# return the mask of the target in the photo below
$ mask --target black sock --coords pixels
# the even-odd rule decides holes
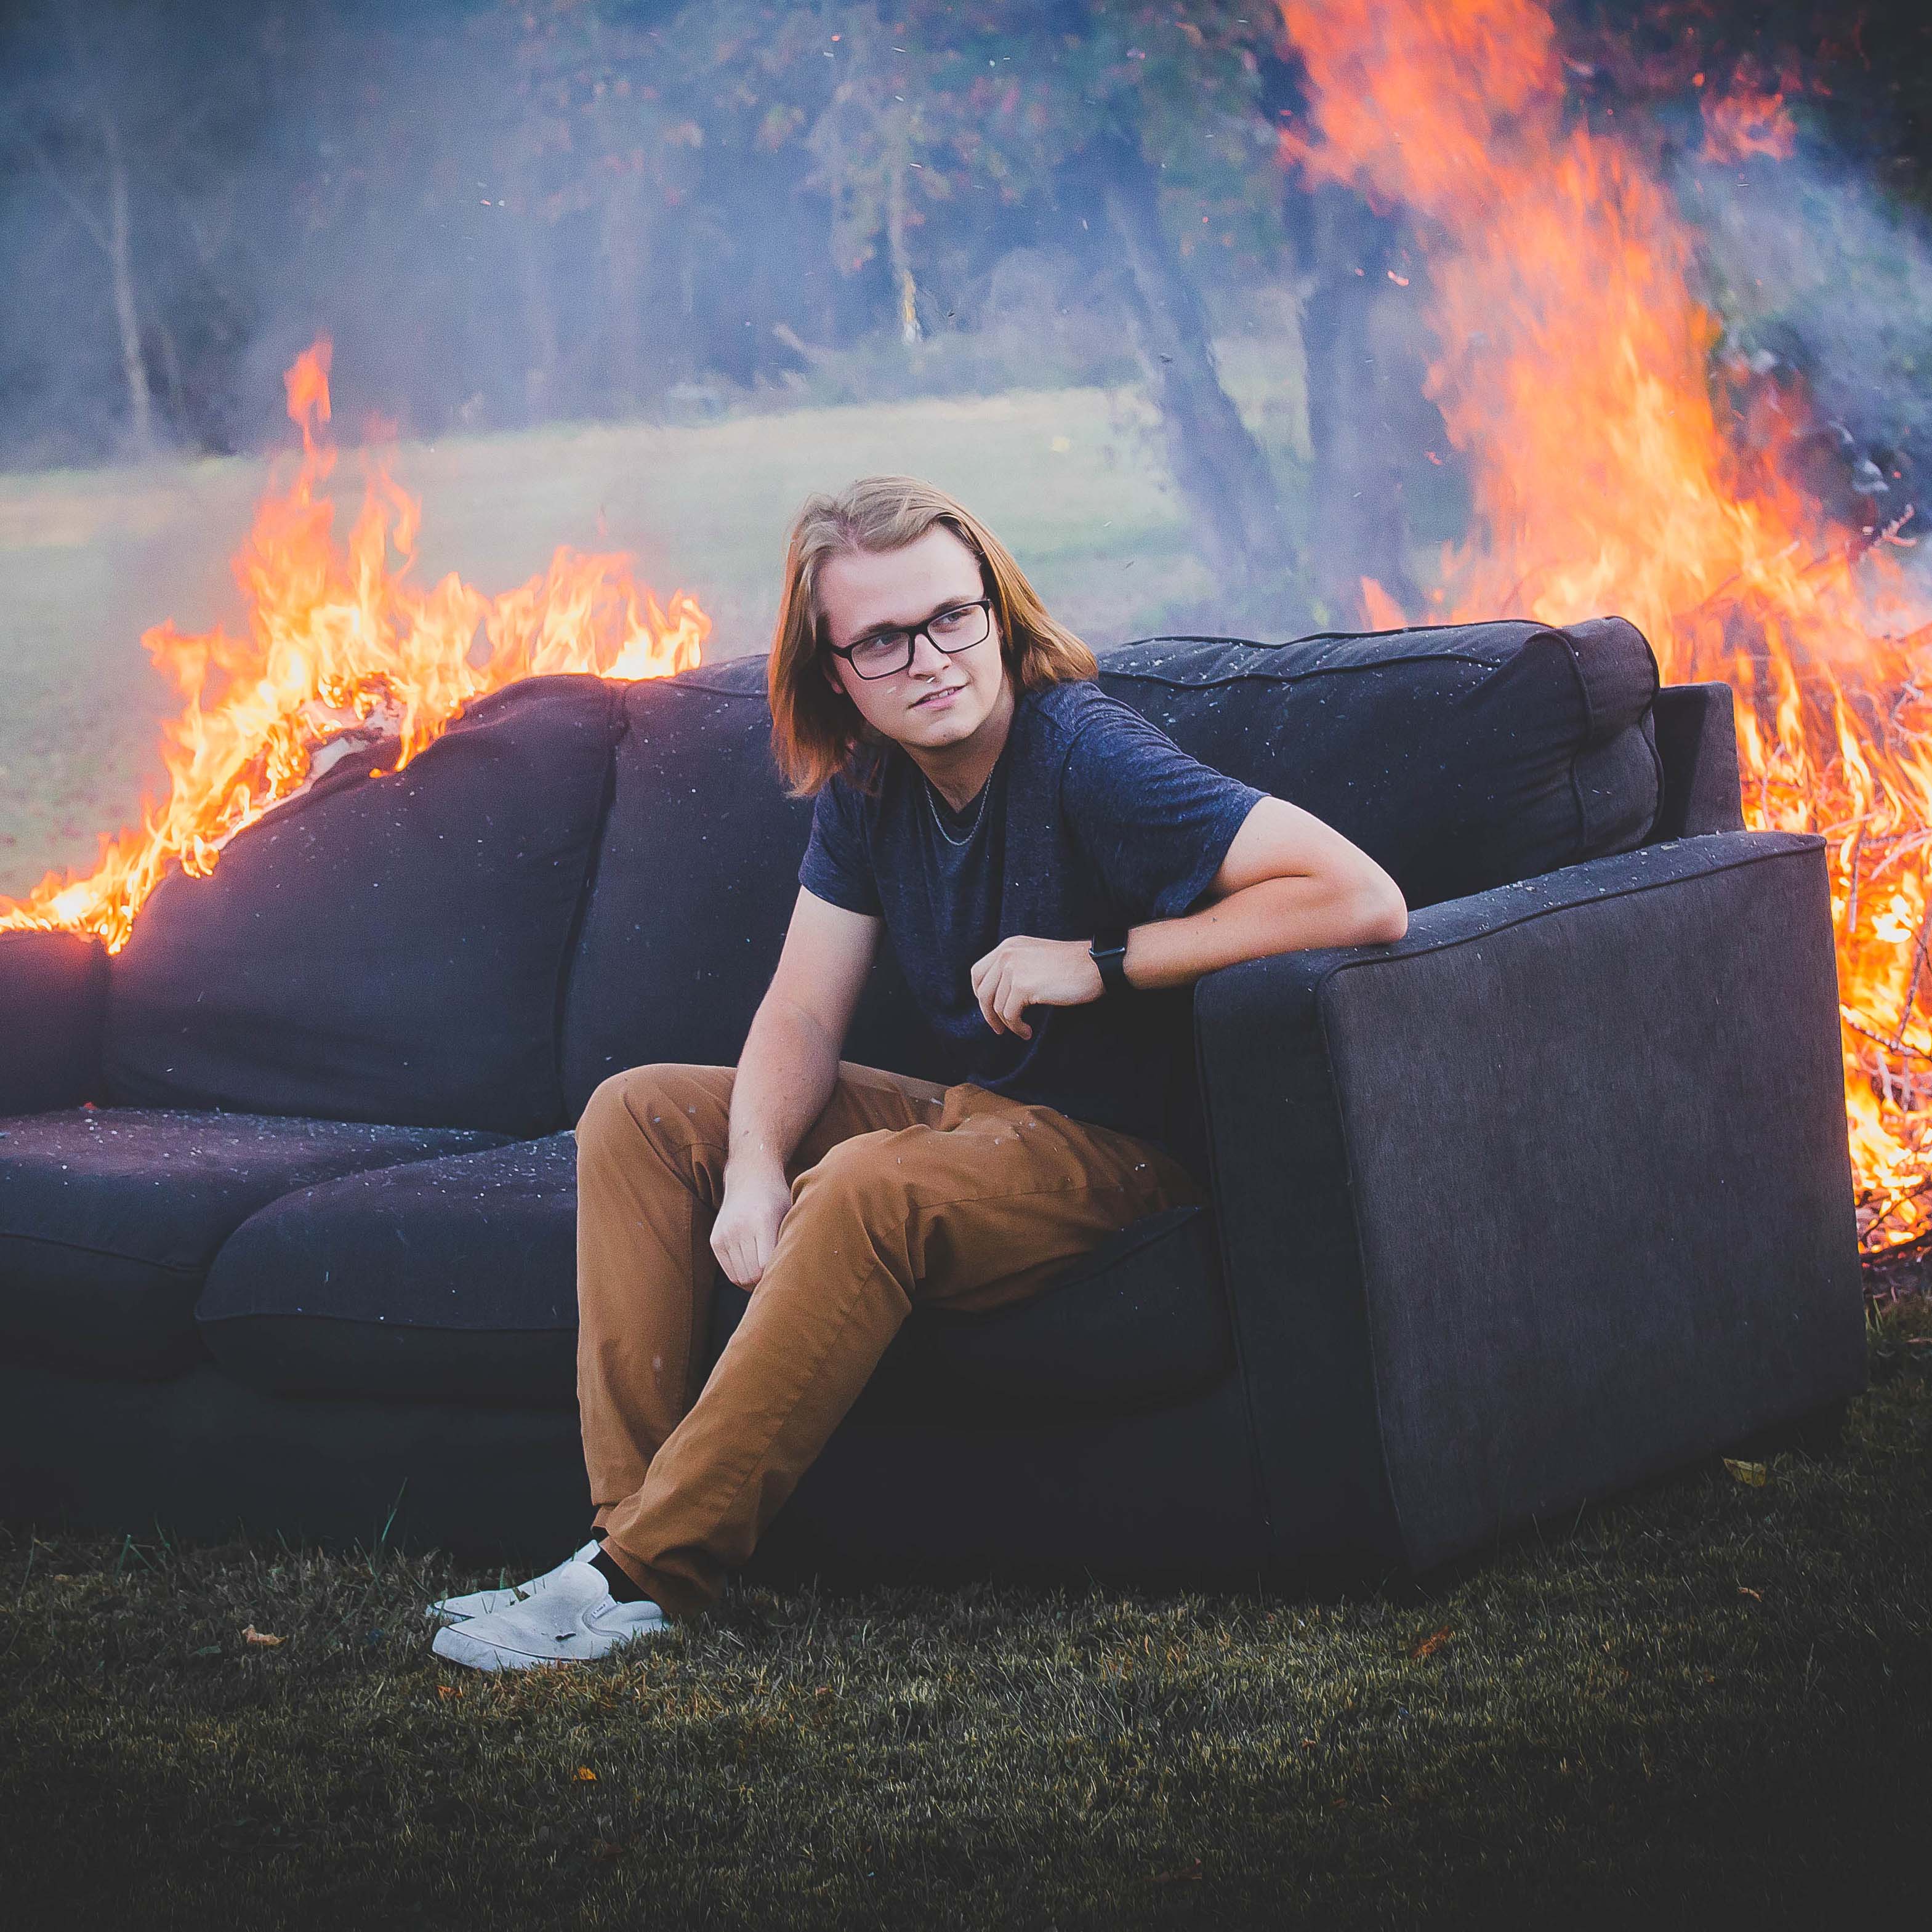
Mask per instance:
[[[622,1604],[649,1600],[648,1593],[638,1586],[603,1549],[590,1559],[591,1565],[605,1577],[614,1600]]]

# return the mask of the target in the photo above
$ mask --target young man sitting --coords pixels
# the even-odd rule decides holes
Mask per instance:
[[[712,1604],[850,1407],[914,1302],[982,1312],[1036,1295],[1073,1259],[1126,1224],[1200,1196],[1196,1180],[1160,1141],[1168,1041],[1136,1008],[1136,989],[1175,988],[1232,962],[1292,949],[1394,941],[1407,925],[1399,889],[1368,856],[1310,814],[1204,767],[1096,684],[1093,656],[1048,614],[1006,549],[958,502],[916,479],[882,476],[807,502],[793,529],[770,682],[775,753],[796,794],[817,800],[786,941],[736,1067],[644,1066],[604,1082],[578,1124],[579,1403],[596,1534],[556,1569],[511,1589],[446,1600],[434,1650],[482,1670],[591,1658]],[[841,1061],[840,1049],[883,932],[926,1017],[970,1076],[949,1088]],[[707,1378],[700,1351],[716,1267],[752,1294],[747,1312]]]

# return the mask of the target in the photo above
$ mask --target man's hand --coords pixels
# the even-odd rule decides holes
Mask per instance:
[[[1011,1033],[1030,1040],[1033,1030],[1024,1020],[1024,1009],[1031,1005],[1076,1006],[1100,998],[1104,986],[1086,940],[1055,940],[1016,935],[1006,938],[972,967],[970,981],[984,1018],[995,1033]]]
[[[724,1196],[710,1237],[711,1249],[729,1280],[746,1291],[755,1287],[771,1260],[781,1226],[791,1204],[790,1188],[781,1169],[741,1170],[727,1166]]]

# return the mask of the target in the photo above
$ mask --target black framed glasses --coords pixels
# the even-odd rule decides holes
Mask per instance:
[[[991,628],[991,599],[984,598],[944,608],[918,627],[886,630],[865,636],[850,646],[830,645],[828,648],[848,662],[860,679],[874,680],[896,674],[910,668],[918,640],[923,636],[942,652],[950,656],[986,641]]]

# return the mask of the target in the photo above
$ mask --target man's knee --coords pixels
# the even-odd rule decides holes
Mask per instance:
[[[640,1065],[608,1076],[593,1092],[576,1126],[579,1155],[614,1144],[634,1144],[639,1136],[656,1139],[652,1130],[674,1120],[683,1127],[675,1136],[680,1142],[692,1138],[692,1128],[718,1109],[718,1076],[724,1075],[724,1104],[728,1109],[729,1070],[668,1063]]]
[[[798,1179],[793,1212],[812,1216],[829,1214],[854,1215],[868,1226],[903,1221],[916,1176],[916,1155],[909,1150],[910,1136],[901,1130],[883,1130],[855,1136],[837,1144]]]

